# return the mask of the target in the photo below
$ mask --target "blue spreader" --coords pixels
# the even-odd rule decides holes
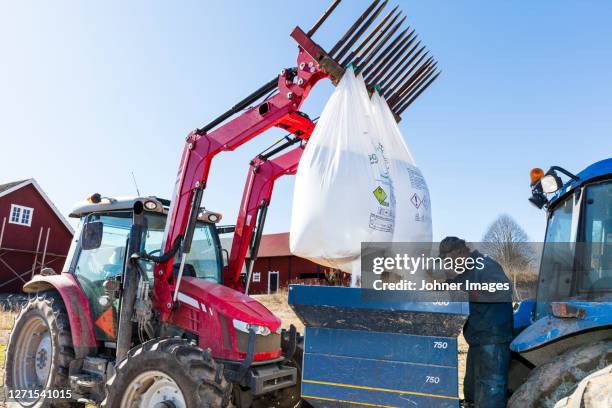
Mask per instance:
[[[461,302],[390,302],[365,300],[360,288],[291,285],[289,289],[289,303],[306,327],[302,376],[302,397],[315,407],[359,406],[388,407],[458,407],[457,338],[468,315],[468,304]]]

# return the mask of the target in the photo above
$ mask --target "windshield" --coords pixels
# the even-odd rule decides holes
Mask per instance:
[[[574,194],[568,197],[555,208],[549,217],[540,270],[538,290],[538,316],[548,314],[548,303],[558,301],[566,301],[571,298],[581,300],[592,300],[612,293],[612,182],[608,181],[585,186],[582,195],[581,214],[577,213],[579,207]]]
[[[220,283],[222,279],[222,262],[220,254],[220,246],[214,224],[198,222],[195,229],[190,253],[187,255],[186,264],[192,266],[196,276],[200,278]],[[145,244],[145,250],[149,253],[154,252],[153,255],[159,255],[165,229],[166,216],[158,213],[147,213],[148,225],[148,229]],[[148,275],[152,278],[152,272],[153,265],[149,262],[146,266]],[[176,256],[175,258],[177,262],[180,257]],[[184,275],[188,275],[187,268]]]
[[[583,223],[581,230],[581,239],[585,244],[579,247],[577,269],[579,271],[577,283],[577,294],[593,298],[606,293],[612,293],[612,182],[592,184],[586,188]]]
[[[558,205],[549,216],[541,262],[538,287],[538,313],[548,314],[548,302],[566,299],[570,296],[574,256],[573,255],[574,245],[572,245],[572,224],[574,212],[574,196],[571,195]]]

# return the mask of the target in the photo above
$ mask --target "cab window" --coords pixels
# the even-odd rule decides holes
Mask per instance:
[[[80,281],[96,282],[100,284],[105,280],[121,275],[125,260],[126,245],[132,222],[131,212],[116,212],[111,215],[99,214],[90,214],[85,222],[100,221],[104,224],[101,244],[99,248],[87,250],[81,249],[74,273]]]
[[[568,197],[553,210],[549,217],[545,240],[542,254],[538,286],[538,300],[536,314],[538,318],[548,314],[548,303],[566,299],[570,296],[573,278],[574,254],[574,245],[571,241],[572,222],[574,215],[573,195]]]
[[[578,266],[579,275],[578,286],[578,294],[586,295],[590,297],[595,297],[601,294],[612,292],[612,182],[589,185],[586,190],[582,231],[583,244],[578,247],[580,256]]]
[[[220,255],[219,243],[214,224],[198,222],[195,229],[190,252],[187,257],[186,264],[191,265],[197,277],[219,283],[222,281],[222,267]],[[165,215],[154,213],[147,213],[148,228],[145,243],[145,250],[149,253],[154,252],[155,255],[159,255],[162,244],[166,219]],[[143,265],[152,280],[153,274],[153,266],[150,262]],[[175,255],[175,262],[179,262],[180,254]]]

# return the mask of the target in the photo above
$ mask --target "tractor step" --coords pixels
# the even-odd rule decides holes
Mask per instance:
[[[102,401],[104,394],[104,386],[106,382],[107,374],[107,368],[110,361],[104,358],[89,356],[81,360],[75,360],[76,364],[71,365],[70,374],[70,385],[74,394],[85,399],[95,401]]]

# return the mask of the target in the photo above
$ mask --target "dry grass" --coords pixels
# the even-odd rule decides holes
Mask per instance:
[[[1,308],[0,311],[0,388],[4,388],[4,381],[3,377],[4,373],[4,368],[6,356],[6,344],[7,344],[10,331],[12,328],[16,314],[17,313]],[[4,407],[5,405],[3,401],[0,401],[0,407]]]
[[[278,317],[282,320],[282,327],[288,329],[291,324],[295,325],[298,332],[303,333],[304,331],[304,327],[302,323],[287,303],[288,293],[286,288],[280,290],[277,294],[269,295],[254,295],[252,296],[263,304]]]

